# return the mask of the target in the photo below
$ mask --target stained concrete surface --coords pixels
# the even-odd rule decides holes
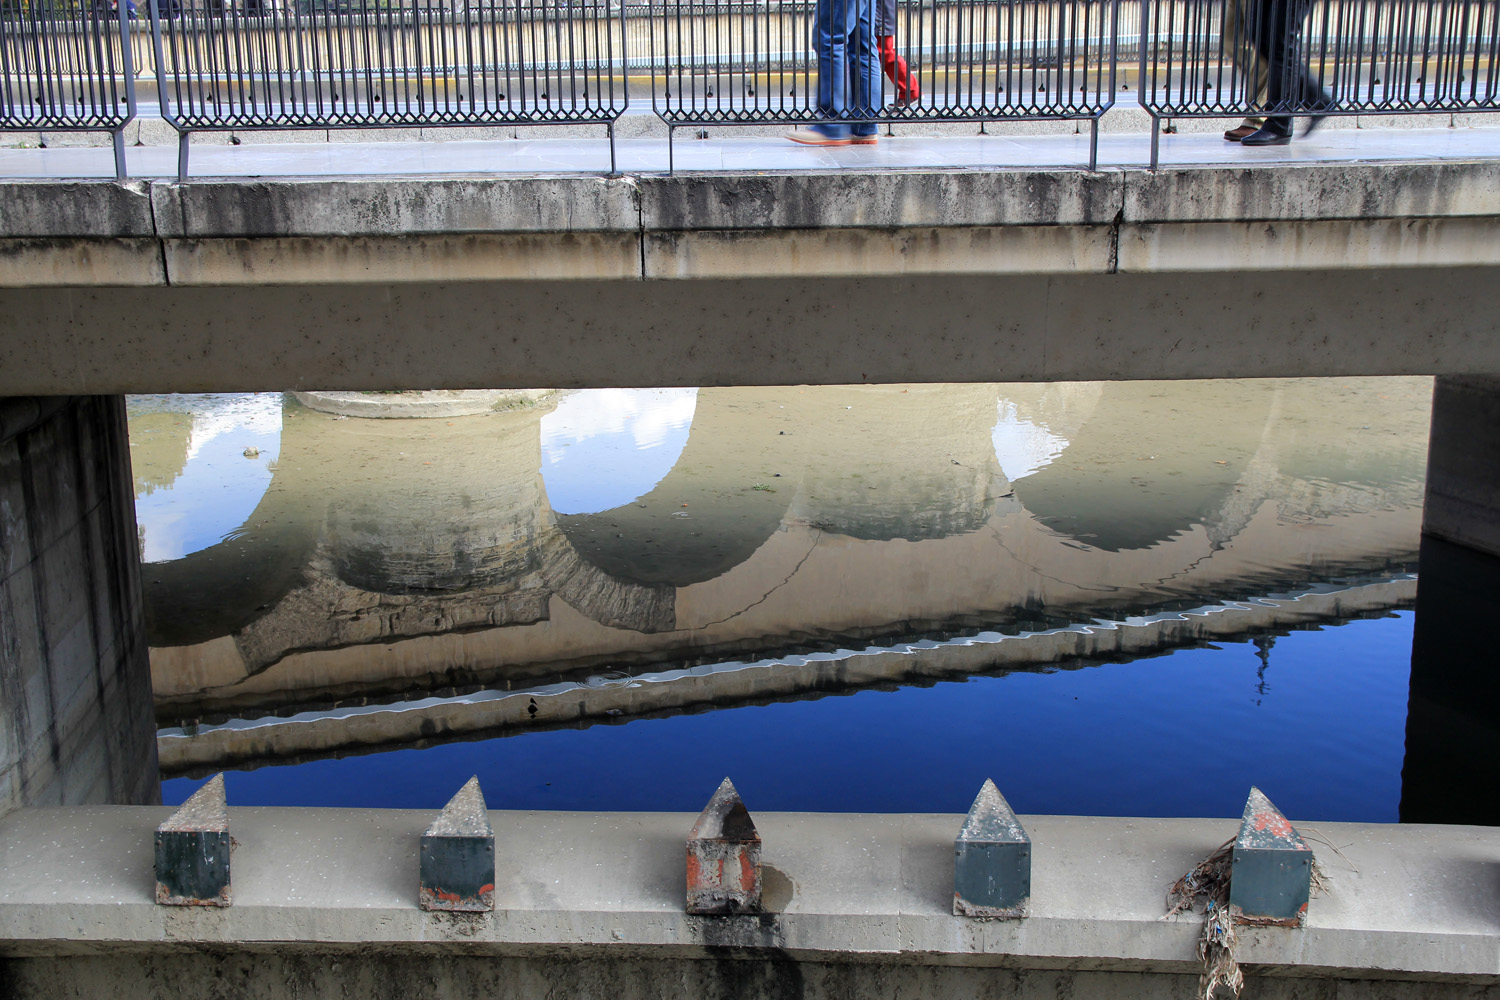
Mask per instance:
[[[666,813],[490,812],[497,839],[496,913],[461,926],[423,914],[415,905],[416,850],[430,811],[235,808],[237,895],[231,911],[202,915],[159,909],[151,901],[151,832],[171,810],[139,808],[22,809],[0,825],[0,938],[7,953],[149,949],[162,942],[343,944],[421,942],[440,950],[501,950],[612,943],[695,952],[719,943],[871,955],[914,952],[951,956],[966,965],[1070,957],[1113,965],[1186,968],[1197,926],[1193,919],[1161,920],[1166,885],[1235,832],[1237,821],[1022,816],[1035,848],[1031,918],[1021,923],[968,922],[951,915],[952,845],[963,815],[757,814],[766,862],[789,878],[795,890],[775,920],[707,921],[682,914],[682,849],[694,815]],[[1246,930],[1244,960],[1309,969],[1361,968],[1395,974],[1500,976],[1500,904],[1490,892],[1500,829],[1325,823],[1294,817],[1333,878],[1333,890],[1313,901],[1304,930]]]
[[[1081,972],[1093,995],[1180,997],[1193,981],[1197,917],[1163,920],[1165,887],[1234,832],[1236,821],[1022,816],[1035,848],[1030,916],[1022,921],[976,921],[951,915],[952,848],[962,815],[757,814],[766,863],[793,889],[770,916],[698,918],[682,913],[683,846],[692,814],[489,813],[497,836],[495,912],[463,917],[425,913],[415,906],[417,843],[429,811],[234,808],[236,902],[217,912],[156,907],[151,901],[151,831],[169,809],[86,808],[20,810],[0,826],[0,955],[37,960],[8,966],[22,996],[60,995],[113,969],[119,996],[154,996],[276,952],[274,960],[233,996],[295,995],[289,984],[365,983],[389,965],[402,967],[392,983],[436,970],[435,955],[456,960],[416,995],[466,995],[485,982],[505,996],[541,995],[548,984],[599,996],[603,980],[630,983],[620,995],[687,995],[718,960],[745,960],[746,992],[705,981],[704,996],[897,995],[920,985],[985,992],[1007,982],[1022,996],[1060,996],[1060,977]],[[1372,997],[1489,996],[1500,982],[1500,905],[1493,891],[1500,829],[1324,823],[1293,816],[1333,879],[1330,893],[1313,899],[1305,929],[1243,929],[1240,956],[1262,996]],[[806,994],[760,979],[769,969],[803,978]],[[457,961],[459,956],[491,956],[507,974]],[[568,970],[549,964],[563,954],[576,956]]]
[[[120,398],[0,398],[0,815],[20,806],[114,802],[159,803],[151,687],[135,545],[135,529],[123,402]]]

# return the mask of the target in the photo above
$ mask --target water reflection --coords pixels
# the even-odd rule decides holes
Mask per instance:
[[[551,510],[559,514],[591,514],[622,506],[651,491],[675,465],[687,440],[695,408],[697,388],[666,389],[608,389],[570,394],[540,419],[542,473]]]
[[[627,717],[872,684],[1143,653],[1222,636],[1409,606],[1413,596],[1430,383],[1427,379],[1194,382],[603,391],[572,394],[527,411],[431,421],[341,419],[284,403],[269,483],[223,486],[250,512],[210,544],[145,566],[155,687],[164,723],[203,723],[199,736],[163,746],[165,766],[202,767],[209,745],[253,759],[308,755],[510,725],[574,725],[591,717],[481,708],[468,691],[535,692],[545,707],[556,685],[585,685],[599,717]],[[450,700],[297,742],[225,718],[253,718],[428,696]],[[881,663],[805,656],[810,652],[937,641],[936,651]],[[145,547],[180,530],[139,484]],[[1307,590],[1321,593],[1221,615],[1179,611]],[[173,416],[170,408],[136,401],[131,432]],[[166,447],[137,483],[163,484],[176,453]],[[949,636],[1031,634],[1028,639],[943,646]],[[238,455],[260,424],[213,438]],[[771,657],[781,665],[755,673],[712,666]],[[172,483],[195,475],[189,458]]]
[[[202,550],[239,530],[272,480],[281,431],[281,393],[247,395],[181,397],[171,396],[129,398],[131,450],[138,518],[144,526],[142,557],[145,562],[163,562]]]

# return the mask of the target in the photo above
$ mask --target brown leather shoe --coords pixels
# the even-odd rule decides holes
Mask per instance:
[[[1257,131],[1257,127],[1246,125],[1242,125],[1224,132],[1224,138],[1229,141],[1239,142]]]

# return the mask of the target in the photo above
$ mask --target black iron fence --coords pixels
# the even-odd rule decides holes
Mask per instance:
[[[0,0],[0,128],[11,130],[99,129],[114,134],[118,171],[124,171],[122,129],[136,112],[136,91],[153,85],[161,116],[180,132],[179,173],[186,176],[189,137],[196,131],[478,126],[575,123],[607,126],[614,167],[614,126],[631,99],[649,89],[652,109],[673,130],[686,126],[795,124],[824,120],[815,34],[820,4],[853,4],[872,27],[866,43],[880,80],[844,117],[877,122],[1076,120],[1091,123],[1090,166],[1095,166],[1099,118],[1129,89],[1155,122],[1181,117],[1500,111],[1500,0],[625,0],[456,0],[444,7],[425,0],[144,0],[137,18],[132,0]],[[1160,129],[1152,128],[1152,164],[1156,162]],[[1319,89],[1302,87],[1304,66]]]
[[[900,4],[878,0],[849,0],[871,24],[878,81],[868,104],[845,111],[844,118],[882,122],[1039,120],[1088,120],[1092,123],[1090,169],[1096,165],[1098,118],[1114,104],[1118,0],[909,0]],[[651,0],[645,11],[654,110],[670,127],[734,124],[814,123],[829,118],[818,98],[819,68],[812,39],[817,31],[818,0],[722,4],[690,0]]]
[[[479,126],[576,123],[609,125],[613,168],[613,124],[629,103],[626,83],[618,71],[626,62],[624,31],[617,11],[602,3],[549,0],[509,0],[444,9],[428,7],[415,0],[345,3],[307,0],[308,12],[268,9],[269,0],[255,0],[257,8],[192,11],[169,17],[160,0],[152,0],[150,19],[162,117],[180,131],[179,175],[186,175],[188,138],[193,131]]]
[[[128,7],[116,10],[112,4],[84,5],[16,4],[0,5],[0,130],[104,131],[112,134],[117,177],[125,177],[123,128],[135,115],[134,67],[128,37]]]
[[[1153,117],[1151,164],[1157,163],[1161,119],[1197,117],[1455,113],[1500,110],[1500,0],[1145,0],[1141,19],[1140,100]]]

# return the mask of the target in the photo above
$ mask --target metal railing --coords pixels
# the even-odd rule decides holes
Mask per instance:
[[[613,123],[628,106],[628,91],[616,71],[625,62],[625,39],[618,12],[602,4],[544,0],[509,0],[444,10],[419,5],[419,0],[362,1],[306,12],[223,10],[164,16],[164,0],[150,0],[151,26],[162,116],[180,131],[178,176],[186,176],[189,137],[193,131],[482,126],[569,123],[606,125],[610,131],[611,172],[615,167]]]
[[[35,4],[0,6],[0,131],[103,131],[111,134],[117,177],[126,177],[123,128],[137,113],[131,47],[124,41],[128,36],[127,9],[50,6]]]
[[[1163,118],[1197,117],[1451,113],[1500,110],[1500,0],[1199,0],[1144,0],[1140,53],[1140,101],[1153,118],[1151,166],[1158,163],[1160,123]],[[1311,75],[1302,83],[1304,66]]]
[[[136,21],[112,0],[0,0],[0,130],[104,130],[113,134],[117,172],[124,176],[123,128],[136,113],[138,74],[153,77],[162,117],[180,132],[179,176],[186,176],[190,136],[196,131],[482,126],[579,123],[606,125],[615,168],[614,128],[634,89],[650,88],[652,109],[670,128],[811,123],[826,118],[818,106],[818,65],[812,37],[819,0],[475,0],[438,8],[422,0],[146,0]],[[1111,106],[1127,72],[1139,71],[1139,103],[1153,118],[1151,162],[1156,165],[1163,119],[1246,115],[1451,113],[1500,110],[1500,0],[900,0],[881,12],[882,0],[848,0],[869,5],[866,14],[893,38],[877,93],[845,117],[886,123],[1075,120],[1091,123],[1090,168],[1096,166],[1099,119]],[[1304,65],[1321,92],[1297,90]]]
[[[877,94],[868,107],[849,113],[858,120],[883,122],[1039,120],[1090,120],[1090,170],[1097,165],[1098,118],[1114,104],[1118,0],[916,0],[887,6],[894,15],[891,26],[875,28],[875,34],[893,36]],[[829,117],[818,106],[818,65],[809,41],[815,29],[816,0],[721,4],[690,0],[651,0],[647,7],[653,106],[672,131],[681,126],[812,123]],[[868,5],[871,23],[881,25],[881,0],[853,0]]]

